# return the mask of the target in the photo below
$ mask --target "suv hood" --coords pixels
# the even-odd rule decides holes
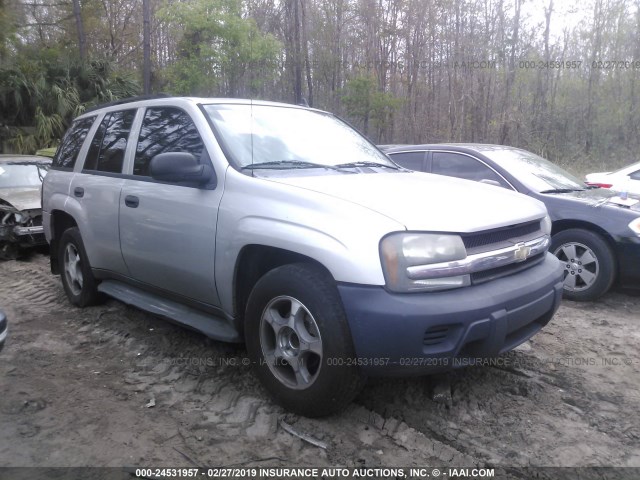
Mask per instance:
[[[40,187],[20,187],[16,188],[0,188],[0,198],[11,205],[17,210],[21,211],[41,208]]]
[[[335,197],[371,209],[404,225],[407,230],[454,232],[466,233],[496,228],[539,219],[546,214],[546,209],[542,203],[526,196],[490,185],[485,185],[470,181],[417,172],[400,173],[381,173],[280,177],[270,177],[269,180],[302,188]]]

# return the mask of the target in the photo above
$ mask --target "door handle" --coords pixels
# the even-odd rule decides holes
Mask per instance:
[[[133,208],[137,208],[139,204],[139,198],[136,196],[131,195],[127,195],[125,198],[125,205],[128,207]]]
[[[74,190],[74,196],[80,198],[84,196],[84,188],[80,187],[75,187]]]

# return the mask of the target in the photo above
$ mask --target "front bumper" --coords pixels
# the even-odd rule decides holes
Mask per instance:
[[[427,374],[475,364],[477,360],[496,356],[512,349],[530,338],[549,322],[559,306],[563,290],[563,270],[559,261],[548,252],[543,262],[524,271],[479,285],[441,292],[402,294],[391,293],[381,287],[340,284],[338,287],[348,319],[357,357],[354,361],[368,375],[406,376]]]
[[[640,257],[640,237],[636,236],[632,237],[622,237],[617,239],[617,250],[619,277],[619,283],[624,286],[640,286]]]
[[[47,243],[45,238],[43,226],[22,226],[9,225],[5,226],[0,226],[0,241],[8,243],[15,243],[21,246],[33,246],[45,244]]]
[[[3,349],[7,335],[8,331],[8,323],[5,315],[1,310],[0,312],[0,352]]]

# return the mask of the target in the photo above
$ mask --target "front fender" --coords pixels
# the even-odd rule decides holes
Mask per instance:
[[[227,312],[233,312],[233,281],[237,259],[243,248],[249,245],[259,245],[276,248],[309,257],[325,267],[337,282],[371,285],[385,285],[379,254],[379,243],[382,237],[390,232],[406,230],[399,223],[364,207],[332,197],[291,186],[287,186],[266,180],[238,174],[228,176],[218,218],[215,271],[217,288],[223,309]]]

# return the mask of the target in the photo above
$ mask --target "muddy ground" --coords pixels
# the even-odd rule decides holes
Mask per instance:
[[[527,344],[492,366],[468,368],[440,378],[371,380],[350,408],[338,416],[312,420],[287,414],[272,402],[244,364],[244,348],[216,342],[113,300],[95,308],[77,309],[68,303],[58,278],[49,274],[47,257],[38,253],[26,261],[0,262],[0,304],[10,319],[10,337],[0,357],[0,465],[7,466],[348,466],[495,466],[507,470],[514,466],[640,466],[640,296],[614,291],[596,303],[584,304],[565,302],[551,324]],[[326,449],[309,444],[282,428],[283,420],[297,432],[325,443]]]

